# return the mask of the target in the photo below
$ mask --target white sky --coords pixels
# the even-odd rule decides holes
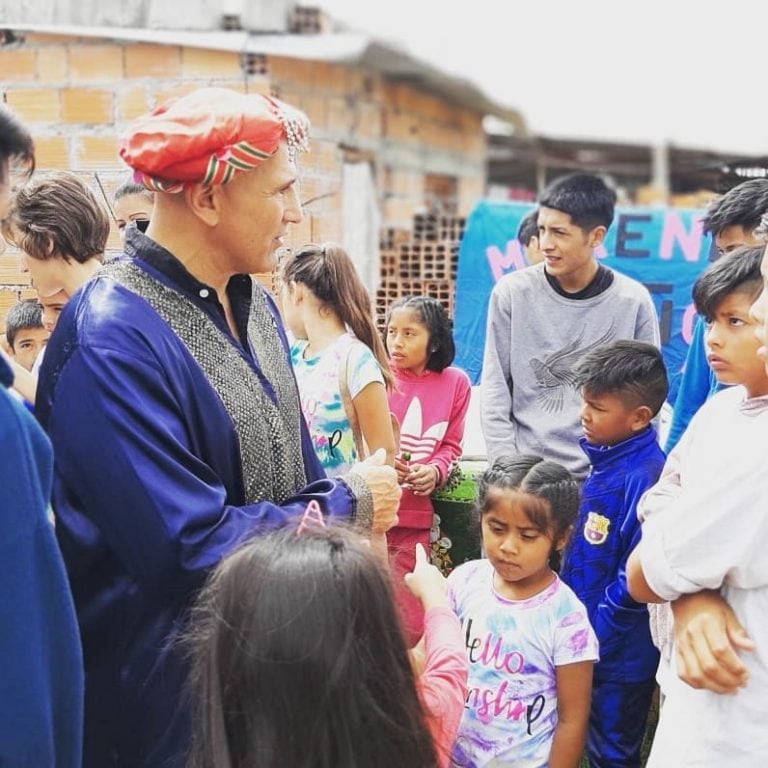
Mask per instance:
[[[316,0],[332,17],[357,29],[398,44],[444,70],[476,82],[493,100],[521,110],[532,133],[553,137],[671,143],[678,146],[768,156],[768,3],[758,0],[480,0]]]

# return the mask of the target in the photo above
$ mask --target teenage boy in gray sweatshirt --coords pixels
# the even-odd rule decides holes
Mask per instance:
[[[554,180],[539,198],[539,246],[545,259],[542,263],[508,274],[499,281],[492,292],[488,314],[482,378],[482,421],[489,461],[501,454],[513,452],[539,455],[562,464],[578,477],[584,479],[589,466],[577,440],[581,436],[579,395],[573,385],[575,365],[584,353],[615,339],[635,339],[660,345],[657,315],[649,291],[638,282],[597,263],[593,250],[602,244],[613,219],[616,194],[598,177],[586,174],[574,174]]]

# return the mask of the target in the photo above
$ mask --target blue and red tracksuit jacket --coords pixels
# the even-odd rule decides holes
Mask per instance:
[[[636,510],[641,495],[657,481],[664,465],[665,455],[659,446],[655,430],[650,426],[642,432],[614,446],[592,446],[582,437],[580,444],[590,460],[591,469],[583,487],[579,515],[566,551],[561,576],[584,604],[600,644],[600,660],[595,669],[595,682],[633,683],[653,679],[660,657],[651,640],[647,607],[632,600],[627,588],[626,560],[641,538],[641,529]]]

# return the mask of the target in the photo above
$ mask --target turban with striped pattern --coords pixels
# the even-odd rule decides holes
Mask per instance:
[[[243,94],[227,88],[201,88],[158,108],[134,121],[121,141],[120,156],[133,169],[135,180],[151,190],[173,193],[181,191],[187,183],[225,184],[239,171],[251,170],[274,154],[282,141],[286,141],[291,152],[306,151],[308,147],[308,120],[302,112],[276,99],[259,94]]]

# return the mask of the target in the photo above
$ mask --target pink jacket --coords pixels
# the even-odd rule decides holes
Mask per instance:
[[[465,372],[458,368],[450,367],[439,373],[426,370],[419,376],[393,367],[395,386],[389,394],[389,409],[400,421],[400,449],[411,453],[411,463],[431,464],[437,467],[440,475],[439,485],[445,482],[453,464],[460,456],[466,414],[469,406],[471,390],[470,382]],[[409,489],[404,489],[399,510],[399,528],[430,528],[432,520],[432,502],[427,496],[415,496]]]
[[[468,664],[460,622],[449,607],[435,607],[425,612],[424,627],[424,637],[426,649],[425,668],[418,681],[419,692],[427,717],[428,726],[434,742],[440,768],[448,766],[452,749],[463,713],[467,690]]]

